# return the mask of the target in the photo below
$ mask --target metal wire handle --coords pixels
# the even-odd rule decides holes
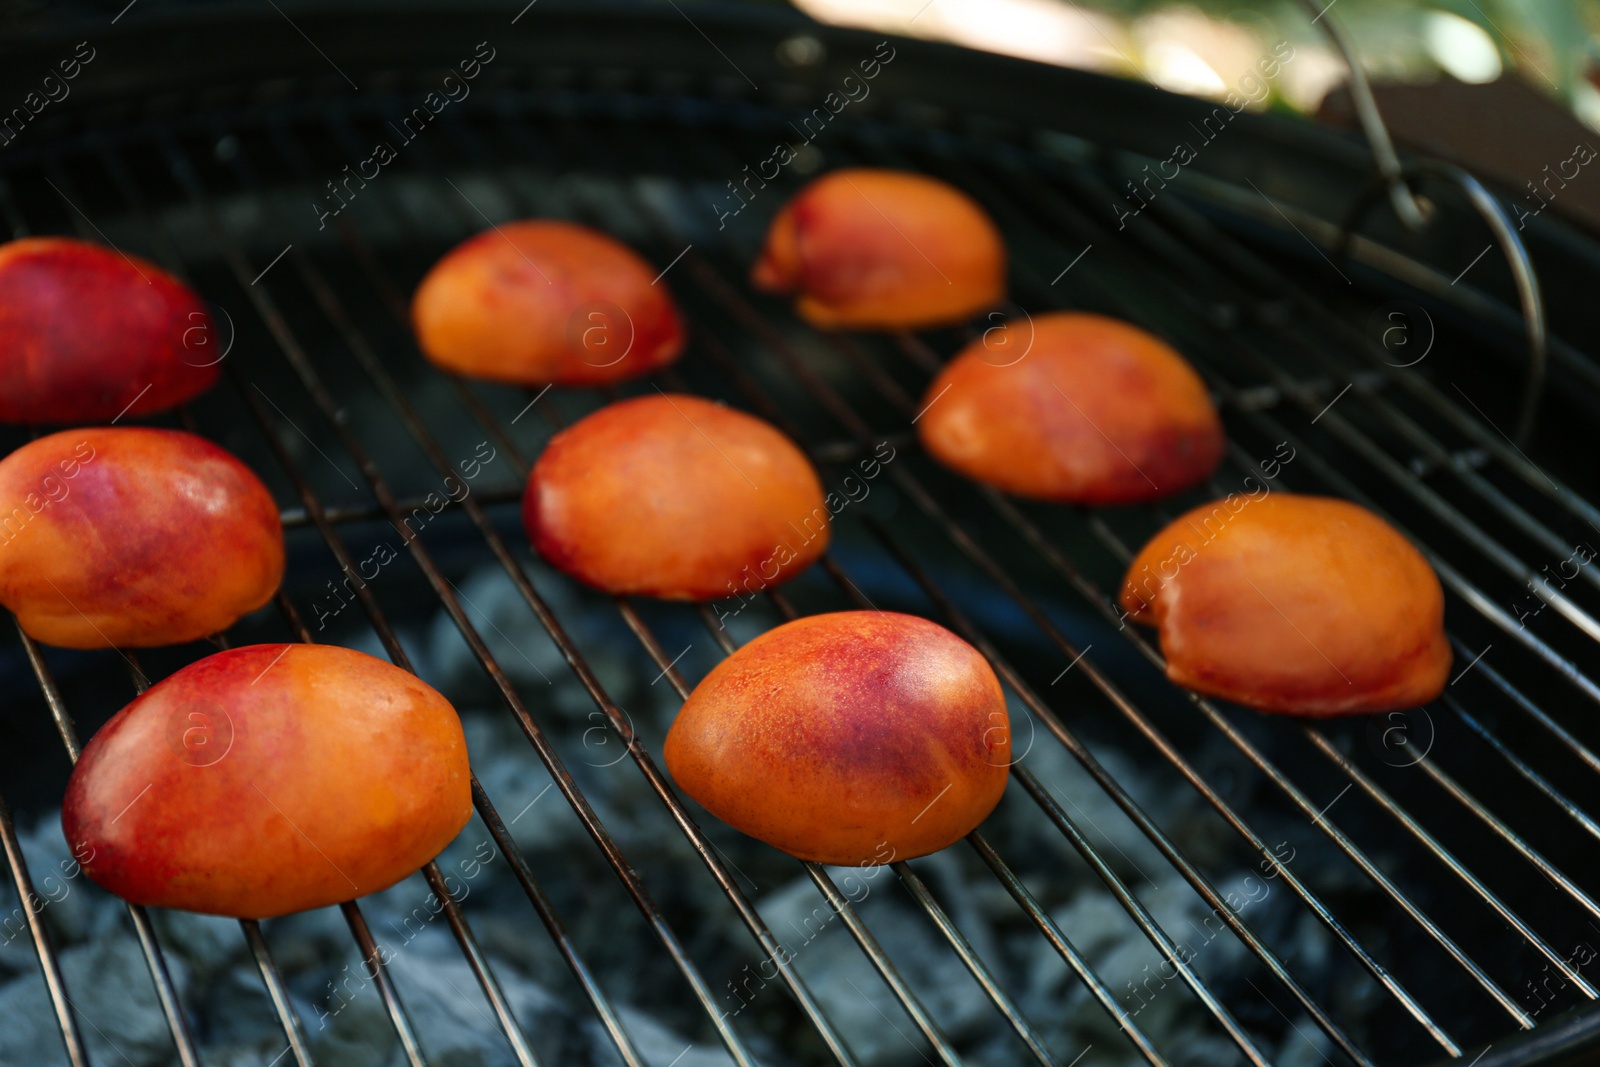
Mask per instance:
[[[1404,225],[1413,232],[1419,232],[1428,220],[1428,213],[1418,201],[1406,183],[1403,169],[1352,43],[1340,25],[1334,19],[1326,17],[1331,3],[1319,8],[1317,0],[1302,0],[1302,6],[1314,13],[1313,24],[1321,23],[1324,30],[1346,62],[1350,72],[1351,93],[1355,110],[1396,213]]]
[[[1334,19],[1326,17],[1329,5],[1319,8],[1316,0],[1300,0],[1307,9],[1316,13],[1311,22],[1320,24],[1348,64],[1353,104],[1378,168],[1382,187],[1364,190],[1341,228],[1337,258],[1345,258],[1354,231],[1385,191],[1401,223],[1413,232],[1420,232],[1433,213],[1413,192],[1411,182],[1424,175],[1443,178],[1460,186],[1471,204],[1488,224],[1510,265],[1523,313],[1530,360],[1513,435],[1514,443],[1525,446],[1532,432],[1547,372],[1547,328],[1539,283],[1529,255],[1501,205],[1478,180],[1462,168],[1434,160],[1403,167],[1349,37]]]
[[[1512,437],[1517,446],[1525,445],[1533,430],[1547,372],[1548,358],[1547,327],[1540,286],[1529,255],[1500,202],[1471,174],[1458,166],[1438,161],[1424,161],[1404,167],[1401,179],[1409,183],[1423,177],[1435,177],[1457,184],[1488,225],[1510,266],[1522,309],[1529,354],[1529,365]],[[1374,183],[1359,196],[1343,224],[1334,257],[1341,260],[1347,257],[1354,232],[1383,195],[1383,189]]]

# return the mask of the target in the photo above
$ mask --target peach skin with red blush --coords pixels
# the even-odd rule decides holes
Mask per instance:
[[[802,452],[776,428],[758,418],[691,395],[658,393],[605,406],[554,436],[531,472],[524,497],[524,523],[535,549],[554,566],[595,587],[612,593],[699,600],[750,595],[795,576],[823,552],[830,537],[830,510],[815,470]]]
[[[72,648],[147,647],[192,641],[223,630],[243,615],[264,605],[278,589],[285,563],[282,528],[272,495],[248,467],[219,446],[187,432],[129,427],[102,427],[62,431],[33,441],[0,460],[0,599],[30,636],[44,643]]]
[[[260,920],[344,901],[387,889],[432,859],[456,836],[471,815],[470,771],[463,732],[456,712],[442,696],[408,672],[362,653],[334,646],[295,644],[245,646],[207,656],[159,682],[111,718],[86,745],[68,783],[61,826],[86,874],[96,883],[133,904]]]
[[[955,634],[923,618],[883,611],[857,611],[802,617],[759,636],[723,661],[694,689],[669,731],[663,753],[677,785],[728,825],[801,859],[836,865],[874,866],[929,854],[950,845],[977,827],[999,802],[1008,781],[1011,747],[1006,703],[994,672],[979,652]]]
[[[220,353],[211,318],[200,298],[179,280],[148,261],[91,243],[67,238],[24,238],[0,246],[0,421],[33,424],[96,422],[163,411],[196,397],[216,383]]]
[[[1225,448],[1224,430],[1202,379],[1169,345],[1131,324],[1095,314],[1065,312],[1012,321],[972,342],[932,381],[916,428],[923,446],[936,460],[968,477],[1018,495],[1048,501],[1094,505],[1128,504],[1166,498],[1203,481],[1216,469]]]
[[[527,220],[499,225],[454,247],[427,273],[413,297],[412,320],[423,353],[440,368],[466,376],[523,385],[605,385],[647,373],[675,361],[684,347],[684,327],[666,284],[657,282],[659,271],[623,243],[593,228],[558,220]]]

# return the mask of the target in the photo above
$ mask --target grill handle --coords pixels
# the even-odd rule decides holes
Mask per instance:
[[[1351,40],[1335,19],[1325,17],[1335,0],[1320,6],[1320,0],[1301,0],[1303,6],[1313,14],[1312,24],[1319,24],[1346,61],[1350,74],[1351,95],[1357,115],[1396,214],[1408,230],[1419,233],[1428,220],[1429,212],[1416,198],[1406,181],[1406,176]]]
[[[1523,315],[1529,360],[1512,439],[1518,447],[1526,445],[1534,427],[1544,386],[1548,363],[1547,326],[1540,286],[1530,256],[1500,202],[1473,175],[1458,166],[1438,161],[1422,161],[1402,168],[1400,181],[1410,195],[1410,185],[1425,177],[1444,180],[1458,186],[1488,226],[1511,268]],[[1347,257],[1352,236],[1373,207],[1383,198],[1385,186],[1374,182],[1357,199],[1341,228],[1335,255],[1341,261]]]

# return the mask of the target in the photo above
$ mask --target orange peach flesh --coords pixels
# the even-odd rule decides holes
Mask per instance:
[[[798,294],[796,311],[810,323],[824,329],[916,329],[958,323],[1004,300],[1006,256],[1002,240],[992,220],[970,197],[941,181],[915,173],[860,167],[834,171],[808,184],[776,215],[751,276],[753,285],[766,291]]]
[[[1225,445],[1224,431],[1202,380],[1177,352],[1158,339],[1129,324],[1094,314],[1054,313],[1007,323],[1006,332],[975,340],[933,380],[922,403],[925,411],[917,427],[920,440],[934,458],[963,474],[1015,494],[1044,500],[1102,505],[1157,500],[1202,482],[1219,464]]]
[[[849,612],[801,618],[760,636],[720,664],[696,687],[668,733],[663,754],[672,776],[682,789],[725,823],[799,858],[837,865],[875,865],[941,850],[974,829],[998,803],[1008,780],[1011,747],[1005,700],[993,671],[977,651],[954,634],[924,619],[887,612]]]
[[[185,642],[224,630],[241,616],[264,605],[277,589],[284,571],[284,546],[278,510],[269,492],[248,468],[221,448],[197,436],[177,431],[110,427],[64,431],[35,440],[0,461],[0,599],[32,637],[49,644],[73,648],[146,647]]]
[[[593,586],[613,593],[702,600],[752,593],[795,576],[823,552],[829,539],[829,515],[817,475],[804,455],[774,427],[751,416],[690,395],[658,394],[609,405],[555,436],[532,470],[524,500],[524,518],[531,542],[549,563]]]
[[[462,728],[451,704],[413,675],[361,653],[331,646],[257,645],[214,654],[161,681],[113,717],[86,746],[69,782],[62,817],[66,838],[92,880],[131,903],[248,918],[267,918],[347,900],[387,888],[436,856],[470,817],[470,774]]]
[[[1131,565],[1119,599],[1134,621],[1158,626],[1169,679],[1178,685],[1264,710],[1312,716],[1333,716],[1413,707],[1438,697],[1448,674],[1452,654],[1443,627],[1443,596],[1439,581],[1422,554],[1390,526],[1363,508],[1341,500],[1269,492],[1267,496],[1233,496],[1188,512],[1152,538]]]
[[[472,377],[523,384],[600,385],[634,377],[673,362],[682,350],[685,330],[665,284],[654,284],[658,271],[623,244],[602,233],[580,225],[547,219],[504,224],[457,245],[432,268],[414,294],[412,316],[419,343],[427,356],[444,369]]]

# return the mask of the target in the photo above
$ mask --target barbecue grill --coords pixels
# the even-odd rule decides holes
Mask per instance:
[[[148,256],[193,284],[216,308],[217,334],[194,338],[195,362],[221,359],[225,382],[161,424],[204,432],[247,460],[279,494],[291,569],[277,603],[212,643],[344,639],[416,667],[430,618],[474,665],[471,697],[520,736],[491,780],[477,747],[469,844],[488,842],[511,891],[474,898],[464,869],[442,859],[421,875],[475,984],[444,995],[496,1041],[487,1062],[671,1064],[661,1032],[683,1035],[685,1063],[726,1063],[1581,1063],[1596,1055],[1597,813],[1600,575],[1560,565],[1600,531],[1589,428],[1600,426],[1600,367],[1584,354],[1600,329],[1590,296],[1600,245],[1548,212],[1499,247],[1466,189],[1424,168],[1413,179],[1431,217],[1414,233],[1391,212],[1365,140],[1268,115],[1215,118],[1214,106],[1141,86],[901,39],[864,96],[822,119],[817,109],[882,39],[766,8],[542,3],[533,6],[328,12],[251,5],[100,13],[5,50],[4,103],[82,40],[95,50],[70,92],[21,126],[0,155],[0,217],[11,235],[68,233]],[[988,323],[1025,348],[1030,312],[1080,307],[1125,317],[1170,339],[1208,378],[1229,431],[1229,462],[1192,502],[1254,484],[1348,497],[1385,515],[1423,547],[1443,580],[1456,664],[1443,698],[1415,712],[1315,723],[1266,717],[1170,687],[1152,634],[1121,625],[1113,597],[1130,554],[1188,502],[1107,511],[1032,505],[959,480],[920,456],[911,430],[928,380],[969,335],[822,336],[743,280],[767,220],[810,172],[847,164],[905,167],[945,177],[986,204],[1010,242],[1014,305]],[[945,855],[860,873],[798,863],[709,820],[661,770],[662,718],[720,656],[785,617],[852,608],[912,610],[953,628],[990,657],[1013,705],[1014,782],[992,819]],[[839,512],[831,553],[795,584],[706,608],[604,599],[538,567],[521,532],[516,501],[530,462],[552,431],[613,398],[657,389],[693,391],[755,411],[803,444],[832,488],[865,457],[891,455],[868,495]],[[680,365],[614,392],[516,390],[451,379],[425,365],[410,338],[405,301],[432,260],[471,232],[526,215],[574,217],[619,235],[657,263],[692,325]],[[4,662],[0,834],[19,902],[43,900],[48,872],[29,868],[19,827],[56,806],[81,738],[150,682],[214,649],[207,645],[123,655],[44,650],[19,632]],[[306,983],[298,920],[238,924],[259,985],[231,1009],[177,955],[167,918],[127,906],[117,924],[134,933],[153,993],[127,991],[166,1031],[148,1062],[210,1063],[226,1026],[277,1027],[263,1062],[344,1062],[321,1041],[334,1001]],[[363,977],[351,990],[387,1019],[358,1062],[438,1063],[417,991],[397,978],[409,938],[358,900],[339,909]],[[127,1014],[96,1017],[62,963],[63,907],[20,907],[43,986],[65,1063],[117,1062]],[[827,970],[769,891],[783,884],[868,978]],[[416,114],[451,69],[476,55],[482,67],[462,99]],[[1202,143],[1177,179],[1139,185],[1178,140]],[[441,480],[491,453],[484,480],[436,507]],[[748,180],[779,140],[808,145],[776,179]],[[510,972],[541,966],[552,1006],[535,1013]],[[1529,352],[1524,308],[1549,315],[1548,362]],[[1157,966],[1125,967],[1105,946],[1110,928]],[[398,557],[368,577],[368,548],[386,540]],[[529,843],[527,827],[548,820],[573,832]],[[395,150],[373,177],[363,166],[381,142]],[[1513,270],[1524,246],[1543,285]],[[482,574],[510,593],[487,606]],[[575,679],[582,707],[551,697]]]

